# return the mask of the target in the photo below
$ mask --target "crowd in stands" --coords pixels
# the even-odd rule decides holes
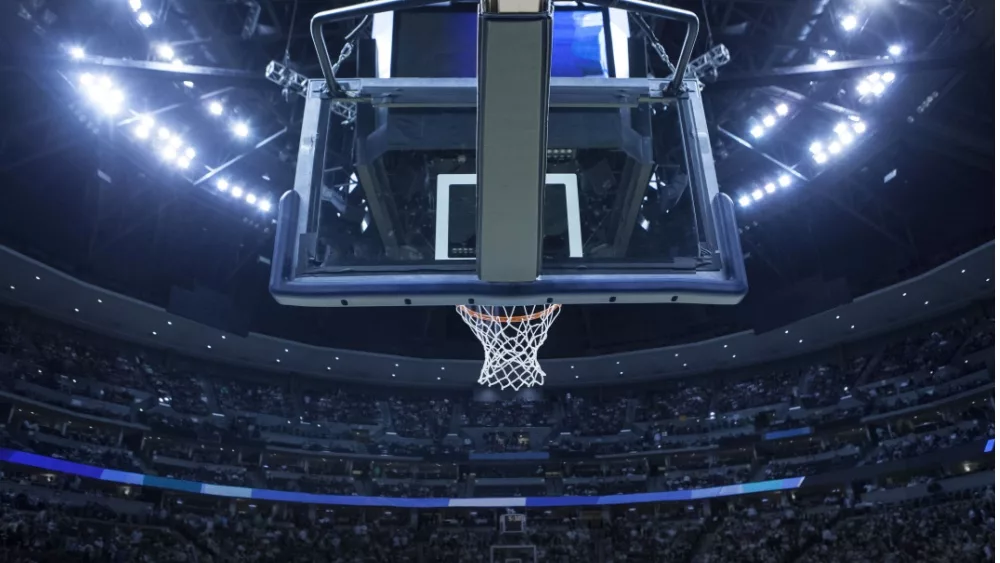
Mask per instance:
[[[494,402],[474,401],[468,405],[469,415],[464,418],[465,425],[477,427],[531,427],[544,426],[548,424],[549,412],[545,403],[511,400],[499,400]]]
[[[452,403],[447,399],[424,399],[404,398],[392,396],[386,400],[391,413],[393,428],[399,436],[423,439],[438,439],[444,436],[449,430],[453,409]]]

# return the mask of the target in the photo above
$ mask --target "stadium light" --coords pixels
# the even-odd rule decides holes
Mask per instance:
[[[165,127],[160,127],[160,130],[156,132],[156,136],[160,138],[161,141],[165,141],[170,138],[170,130]]]
[[[129,5],[133,12],[137,12],[142,9],[142,1],[140,0],[129,0]]]
[[[774,183],[768,183],[764,186],[764,191],[765,189],[766,193],[771,194],[775,192],[776,191],[776,187]]]
[[[866,80],[861,80],[858,84],[856,88],[858,94],[864,96],[872,92],[872,84]]]
[[[764,133],[764,128],[759,125],[754,125],[750,130],[751,135],[755,138],[760,138]]]
[[[744,195],[740,197],[739,196],[738,202],[741,207],[747,207],[751,204],[751,200],[749,196]]]
[[[820,152],[816,152],[813,156],[815,162],[819,164],[823,164],[827,162],[828,158],[827,153]]]
[[[187,169],[190,165],[190,159],[182,155],[177,159],[176,163],[179,168],[183,169]]]
[[[846,31],[852,31],[857,28],[859,22],[857,16],[850,14],[841,18],[840,23],[841,27]]]
[[[79,46],[73,46],[68,49],[69,56],[74,59],[78,60],[84,58],[86,54],[84,49]]]
[[[863,134],[866,130],[867,127],[864,121],[858,121],[853,124],[853,128],[856,134]]]
[[[137,19],[138,23],[144,27],[150,27],[153,23],[153,17],[149,12],[143,11],[138,14]]]
[[[884,83],[878,82],[871,85],[871,91],[877,96],[879,96],[885,92],[886,87]]]
[[[894,72],[889,71],[882,74],[881,77],[882,82],[887,84],[892,82],[895,80],[896,76]]]
[[[249,126],[244,122],[236,122],[232,128],[233,132],[237,137],[241,138],[245,138],[249,136]]]
[[[145,140],[149,138],[150,133],[149,128],[145,127],[140,124],[135,128],[134,133],[137,138]]]
[[[840,153],[842,149],[842,145],[838,142],[831,142],[828,147],[828,152],[835,155]]]
[[[778,184],[782,187],[786,187],[790,186],[791,182],[791,178],[789,175],[785,174],[781,175],[778,179]]]
[[[814,141],[809,147],[809,151],[814,154],[822,153],[823,148],[822,144],[818,141]]]
[[[789,113],[789,109],[788,105],[784,103],[779,103],[775,108],[776,113],[780,116],[785,116]]]
[[[229,184],[227,180],[223,179],[220,179],[216,181],[216,186],[219,191],[225,192],[229,189]]]
[[[185,156],[189,159],[194,159],[196,155],[196,150],[191,147],[187,147],[184,152]]]
[[[756,201],[758,201],[762,199],[764,195],[762,191],[759,189],[755,189],[751,194],[752,198]]]
[[[240,198],[242,197],[244,192],[242,188],[238,186],[233,186],[230,192],[233,197],[236,198]]]
[[[174,59],[175,53],[171,46],[169,44],[161,43],[156,48],[156,52],[159,57],[165,60],[170,61]]]
[[[762,118],[762,122],[764,126],[769,128],[774,126],[776,123],[776,119],[774,115],[767,114]]]
[[[829,66],[830,61],[827,57],[823,57],[821,56],[816,59],[815,63],[818,67],[822,68],[827,66],[828,64]]]
[[[161,155],[164,160],[172,161],[177,158],[176,148],[168,146],[161,149]]]
[[[889,46],[887,50],[888,54],[894,57],[897,57],[903,54],[904,48],[899,44],[894,44]]]
[[[209,105],[208,109],[211,114],[216,116],[220,116],[224,112],[224,108],[221,102],[216,101],[212,101]]]
[[[258,204],[258,208],[263,212],[270,212],[272,208],[272,204],[269,200],[263,199]]]
[[[248,193],[246,196],[245,201],[249,204],[254,205],[257,201],[257,197],[256,195],[252,193]]]

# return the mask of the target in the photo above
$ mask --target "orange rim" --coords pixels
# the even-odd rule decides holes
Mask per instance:
[[[492,322],[518,323],[540,319],[549,316],[560,308],[562,304],[552,304],[539,311],[530,314],[511,316],[496,316],[476,311],[464,305],[459,305],[460,309],[470,316],[480,320]]]

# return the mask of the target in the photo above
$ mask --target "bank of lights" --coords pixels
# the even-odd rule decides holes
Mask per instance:
[[[235,185],[230,185],[229,181],[225,179],[220,179],[216,181],[216,187],[219,192],[228,193],[232,198],[241,200],[250,205],[255,207],[262,212],[266,213],[272,211],[272,203],[267,199],[263,199],[251,192],[246,192],[242,187]]]
[[[859,119],[852,117],[851,121],[843,121],[836,124],[832,132],[836,138],[825,143],[820,141],[815,141],[810,144],[809,151],[812,155],[813,160],[818,164],[826,164],[832,156],[836,156],[844,152],[848,146],[852,144],[858,136],[863,134],[867,129],[867,125]]]
[[[753,138],[760,138],[765,134],[767,130],[773,127],[777,124],[779,117],[787,116],[790,110],[788,105],[784,103],[780,103],[774,107],[773,113],[767,112],[759,119],[759,123],[754,124],[750,129],[750,133]]]
[[[787,174],[783,174],[774,181],[768,181],[760,188],[756,188],[748,194],[741,195],[736,201],[740,206],[745,208],[750,206],[755,202],[763,200],[768,195],[774,194],[778,191],[778,187],[785,188],[791,186],[792,182],[791,176]]]
[[[886,92],[887,86],[895,80],[896,76],[894,72],[889,71],[882,73],[875,72],[868,75],[857,84],[856,89],[857,93],[863,98],[868,97],[879,97]]]
[[[80,76],[79,83],[81,88],[90,102],[107,115],[115,115],[121,112],[125,97],[124,93],[119,89],[116,86],[110,78],[106,76],[95,76],[89,73],[85,73]]]

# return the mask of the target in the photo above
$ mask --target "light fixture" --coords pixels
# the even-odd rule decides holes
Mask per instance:
[[[851,31],[857,28],[858,24],[858,17],[852,14],[849,14],[841,18],[840,24],[843,29],[847,31]]]
[[[172,161],[177,158],[176,149],[170,146],[166,146],[161,151],[161,155],[164,160]]]
[[[103,303],[102,299],[98,298],[97,301],[100,305],[101,304]]]
[[[751,198],[745,195],[739,197],[738,202],[741,207],[748,207],[751,203]]]
[[[908,296],[907,295],[907,292],[903,292],[902,295],[904,297]]]
[[[185,156],[182,156],[177,159],[176,164],[179,168],[183,169],[187,169],[190,165],[190,159]]]
[[[217,179],[216,185],[217,189],[223,192],[227,191],[229,187],[229,184],[227,180],[223,179],[219,179],[218,181]]]
[[[230,193],[234,198],[240,198],[243,196],[244,192],[242,188],[238,186],[235,186],[231,188]]]
[[[728,344],[724,344],[724,349],[727,348],[728,348]]]
[[[249,127],[247,123],[243,122],[237,122],[232,125],[232,130],[235,135],[240,138],[245,138],[249,136]]]
[[[272,208],[272,203],[268,200],[264,199],[259,202],[257,206],[260,211],[265,212],[269,212]]]
[[[212,349],[212,347],[210,344],[206,346],[208,350],[209,349]]]
[[[215,101],[211,101],[208,107],[210,113],[214,115],[219,116],[224,112],[224,107],[221,102]]]
[[[871,91],[877,96],[879,96],[885,92],[886,87],[884,83],[878,82],[871,85]]]
[[[838,142],[833,142],[828,145],[828,152],[835,155],[840,153],[842,149],[842,145]]]
[[[828,66],[830,62],[828,58],[826,57],[821,57],[823,56],[817,58],[815,63],[818,67],[822,68]]]
[[[226,335],[221,335],[221,339],[226,340]]]
[[[925,306],[929,305],[929,301],[925,301],[924,304]]]
[[[788,105],[784,103],[779,103],[775,108],[775,112],[780,116],[784,116],[789,113],[789,109]]]
[[[252,193],[248,193],[245,199],[246,203],[253,205],[257,202],[257,197],[256,195]]]
[[[752,195],[753,199],[758,201],[763,198],[764,194],[763,193],[760,189],[757,189],[752,192],[751,193],[751,197]]]
[[[850,327],[850,328],[852,331],[855,327],[856,326],[852,324]]]
[[[789,330],[787,328],[784,332],[785,334],[789,334]]]
[[[856,134],[863,134],[866,130],[867,127],[864,121],[856,121],[852,126]]]
[[[799,344],[803,343],[803,339],[799,339],[798,343],[801,343]]]
[[[157,332],[156,331],[152,331],[152,335],[155,336],[157,335]]]
[[[896,77],[895,72],[887,71],[881,75],[882,82],[886,83],[890,83],[894,81]]]
[[[169,44],[161,43],[156,48],[156,52],[159,57],[165,60],[169,61],[174,59],[175,53],[171,46]]]
[[[168,326],[172,326],[172,321],[169,321],[168,319],[167,324]]]
[[[844,131],[846,132],[839,133],[838,136],[840,140],[843,145],[847,145],[853,142],[854,136],[850,132]]]
[[[809,150],[811,153],[816,154],[823,152],[823,147],[822,143],[818,141],[815,141],[809,145]]]
[[[162,140],[168,140],[171,136],[171,132],[166,127],[160,127],[157,133],[158,138]]]
[[[764,128],[759,125],[754,125],[750,130],[750,134],[755,138],[760,138],[764,133]]]
[[[184,152],[184,154],[187,158],[192,159],[196,156],[196,151],[191,147],[187,147]]]
[[[776,119],[774,115],[767,114],[762,118],[762,122],[765,127],[773,127],[776,123]]]
[[[150,27],[153,23],[153,17],[149,12],[143,11],[138,14],[137,19],[138,23],[144,27]]]
[[[74,312],[78,313],[80,312],[79,308],[74,308]]]
[[[685,368],[689,365],[686,363],[684,363],[682,367],[686,367]]]
[[[889,55],[896,57],[902,55],[904,49],[902,45],[898,44],[893,44],[888,47],[887,51]]]
[[[183,81],[182,84],[187,88],[192,88],[195,86],[194,85],[193,81],[187,80],[185,81]]]
[[[149,129],[145,127],[140,124],[140,125],[135,128],[134,133],[137,138],[145,140],[149,138],[150,133]]]
[[[142,1],[140,0],[129,0],[129,5],[133,12],[138,12],[142,7]]]
[[[828,161],[828,157],[825,153],[821,152],[820,152],[813,155],[814,161],[819,164],[823,164],[827,162]]]
[[[779,186],[783,187],[787,187],[790,186],[791,182],[791,177],[786,174],[784,175],[779,176],[778,181]]]
[[[764,190],[769,194],[773,193],[776,191],[776,187],[774,183],[768,183],[764,186]]]
[[[858,94],[864,96],[872,92],[872,84],[866,80],[861,80],[858,84],[856,88]]]
[[[84,58],[86,54],[84,49],[79,46],[73,46],[68,49],[69,56],[74,59],[78,60]]]

